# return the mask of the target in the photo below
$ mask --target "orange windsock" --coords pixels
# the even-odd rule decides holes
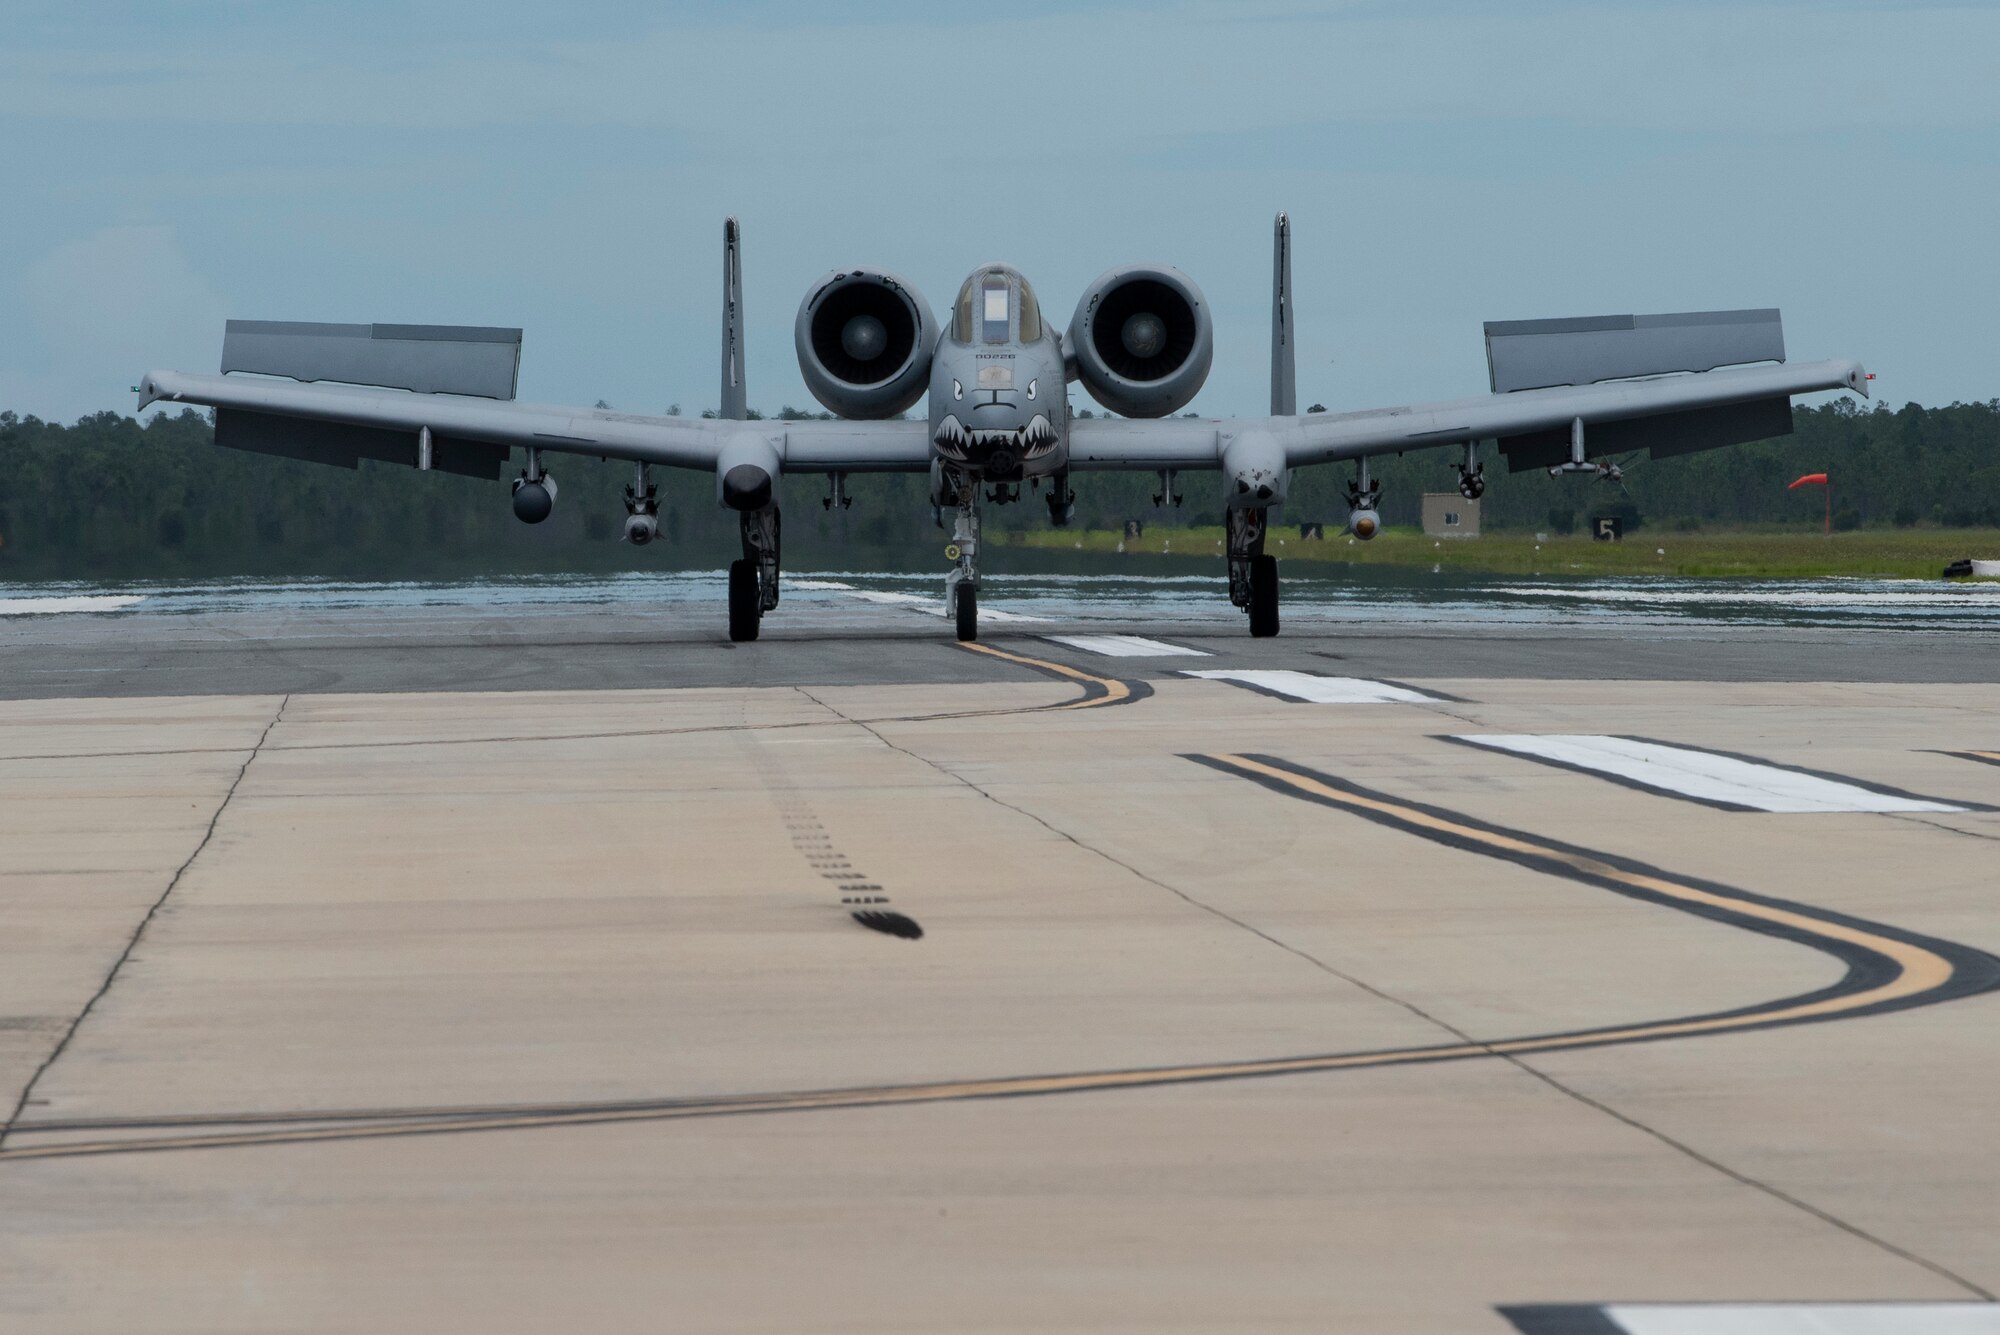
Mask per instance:
[[[1823,472],[1804,475],[1788,485],[1788,490],[1793,490],[1806,485],[1830,485],[1828,474]]]

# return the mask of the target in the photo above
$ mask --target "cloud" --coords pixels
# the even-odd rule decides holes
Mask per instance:
[[[228,304],[189,262],[169,226],[141,225],[104,228],[58,247],[26,267],[15,284],[24,323],[4,332],[7,365],[0,372],[0,402],[18,411],[61,421],[118,403],[146,370],[159,366],[198,367],[213,362]]]

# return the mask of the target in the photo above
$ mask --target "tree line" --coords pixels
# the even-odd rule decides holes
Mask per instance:
[[[354,471],[215,448],[207,414],[185,409],[146,420],[106,411],[65,425],[0,411],[0,579],[319,574],[353,577],[424,577],[481,572],[718,565],[735,553],[735,520],[716,506],[711,479],[681,470],[654,469],[661,492],[661,539],[639,552],[619,542],[631,465],[558,457],[549,463],[562,488],[553,518],[534,528],[513,520],[506,486],[375,462]],[[1831,474],[1836,527],[2000,526],[2000,402],[1871,408],[1843,399],[1795,410],[1792,436],[1669,459],[1628,461],[1622,485],[1532,471],[1515,474],[1489,449],[1483,521],[1487,528],[1568,530],[1601,513],[1660,528],[1817,527],[1824,498],[1818,490],[1788,492],[1787,483],[1808,472]],[[934,564],[937,537],[923,475],[857,475],[849,479],[852,510],[824,509],[824,479],[802,475],[784,483],[787,564]],[[1215,473],[1180,477],[1181,509],[1154,507],[1154,474],[1076,474],[1077,526],[1114,529],[1134,517],[1153,525],[1218,523],[1220,491]],[[1388,524],[1416,524],[1422,493],[1453,491],[1458,449],[1432,449],[1375,461]],[[1349,465],[1301,469],[1283,520],[1342,525]],[[988,531],[1047,525],[1047,509],[1025,487],[1022,503],[987,510]],[[819,416],[787,408],[778,417]]]

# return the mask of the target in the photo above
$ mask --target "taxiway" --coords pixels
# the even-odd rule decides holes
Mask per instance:
[[[49,617],[13,628],[0,732],[0,1090],[12,1115],[0,1147],[0,1323],[44,1331],[476,1328],[1508,1330],[1581,1303],[1989,1302],[2000,1283],[1999,964],[2000,766],[2000,675],[1981,636],[1805,626],[1299,626],[1259,644],[1208,622],[995,625],[975,651],[908,606],[825,602],[733,648],[712,614],[648,620],[604,612]],[[855,912],[906,918],[920,938],[864,929]]]

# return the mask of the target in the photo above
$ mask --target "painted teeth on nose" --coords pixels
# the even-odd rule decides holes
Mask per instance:
[[[941,422],[934,438],[934,443],[943,451],[957,454],[961,456],[971,439],[963,426],[954,415],[947,415]]]

